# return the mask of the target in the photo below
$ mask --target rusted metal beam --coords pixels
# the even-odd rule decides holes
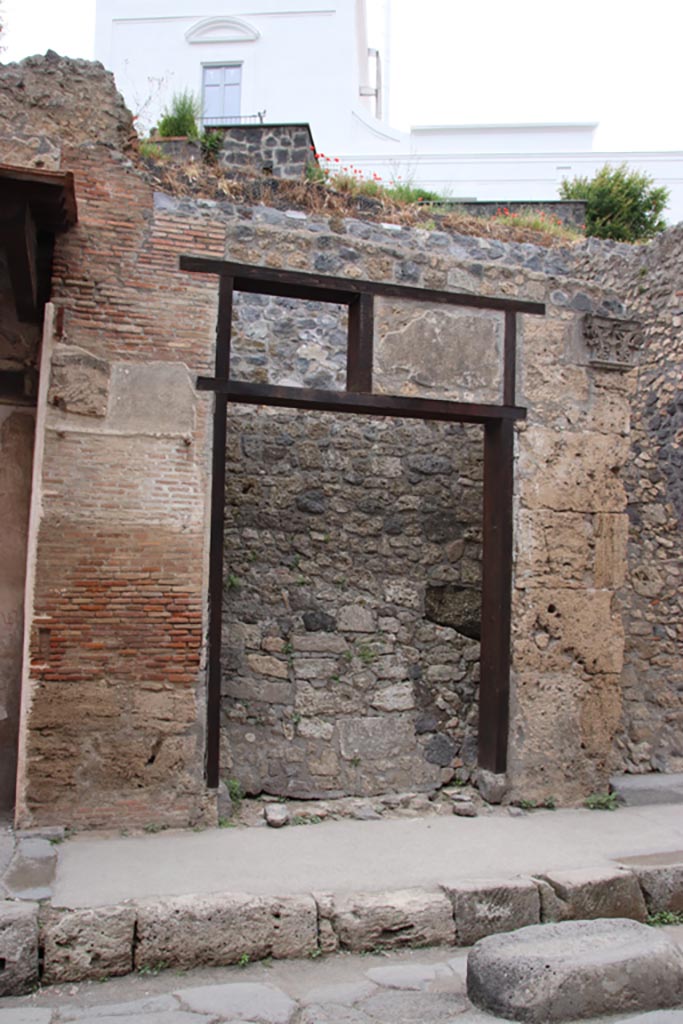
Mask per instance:
[[[227,398],[216,392],[214,400],[212,463],[209,577],[208,683],[207,688],[206,777],[208,788],[216,788],[219,783],[220,722],[221,696],[221,649],[224,547],[225,485],[226,471]],[[232,279],[223,276],[220,282],[215,364],[217,375],[229,374],[233,302]]]
[[[505,314],[503,366],[503,404],[515,406],[516,384],[516,312],[507,310]]]
[[[513,459],[514,427],[511,420],[502,420],[486,423],[484,447],[483,558],[479,712],[479,766],[498,773],[506,771],[509,719],[509,699],[513,511]]]
[[[519,407],[511,407],[379,394],[366,394],[290,387],[204,377],[197,377],[197,390],[213,391],[226,397],[230,402],[379,416],[392,416],[416,419],[476,423],[487,423],[492,421],[525,419],[526,409]]]
[[[223,274],[234,278],[236,291],[249,291],[261,294],[272,294],[349,304],[353,295],[364,294],[490,310],[509,311],[538,315],[545,314],[545,304],[530,301],[452,292],[348,278],[343,278],[243,264],[201,257],[180,256],[180,269],[191,272]]]
[[[374,334],[374,304],[373,295],[361,294],[350,304],[348,318],[347,371],[346,386],[348,392],[372,393]]]

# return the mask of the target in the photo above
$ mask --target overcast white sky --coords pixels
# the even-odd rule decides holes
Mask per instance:
[[[413,124],[600,121],[594,148],[608,150],[683,150],[680,104],[681,90],[681,46],[683,42],[683,4],[678,0],[571,0],[571,4],[550,0],[368,0],[373,44],[386,51],[385,40],[376,37],[382,9],[388,3],[391,11],[390,84],[390,116],[395,127],[406,128]],[[6,23],[4,62],[51,48],[69,56],[93,57],[94,0],[0,0]]]

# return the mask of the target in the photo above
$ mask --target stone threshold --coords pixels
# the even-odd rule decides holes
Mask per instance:
[[[683,911],[683,856],[677,864],[584,868],[497,879],[445,881],[436,887],[345,894],[319,893],[272,896],[232,893],[203,894],[125,901],[115,905],[81,909],[57,908],[48,902],[6,901],[0,903],[0,995],[19,995],[41,984],[76,982],[138,972],[243,964],[265,959],[312,958],[341,951],[361,953],[433,946],[469,947],[483,937],[529,925],[572,920],[626,918],[644,923],[651,914]]]

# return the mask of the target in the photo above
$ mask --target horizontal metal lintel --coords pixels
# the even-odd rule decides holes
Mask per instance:
[[[526,409],[522,407],[457,402],[446,400],[301,388],[251,383],[233,380],[208,377],[197,377],[197,389],[204,391],[212,391],[225,397],[229,402],[358,414],[459,422],[485,423],[503,420],[517,420],[526,418]]]
[[[348,304],[360,293],[400,299],[420,301],[497,311],[507,311],[537,315],[545,315],[545,305],[537,302],[446,291],[323,275],[243,264],[202,257],[180,256],[180,269],[185,271],[223,275],[234,278],[234,290]]]

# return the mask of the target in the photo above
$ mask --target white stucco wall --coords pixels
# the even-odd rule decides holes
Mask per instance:
[[[683,153],[592,152],[593,124],[419,126],[407,135],[374,118],[374,98],[360,95],[374,84],[374,66],[368,63],[364,0],[212,0],[211,6],[193,10],[192,0],[97,0],[96,55],[115,75],[117,84],[143,132],[155,124],[174,93],[188,89],[201,95],[203,64],[241,63],[241,116],[265,112],[266,123],[309,122],[318,150],[388,181],[400,178],[453,198],[507,201],[555,199],[561,179],[578,175],[592,176],[602,165],[627,163],[670,190],[669,223],[683,221]],[[234,18],[234,26],[205,25],[205,33],[215,41],[189,42],[187,37],[211,19]]]
[[[196,10],[188,0],[97,0],[96,57],[114,72],[118,87],[145,131],[156,122],[175,92],[188,89],[200,97],[204,64],[237,63],[242,64],[241,115],[253,115],[265,111],[265,120],[272,123],[309,122],[319,143],[339,148],[354,145],[355,137],[351,112],[356,106],[371,118],[372,98],[361,99],[360,86],[369,82],[365,28],[359,25],[357,14],[363,19],[363,0],[287,0],[283,2],[243,0],[238,5],[216,2],[210,7]],[[207,41],[190,41],[186,36],[206,22]],[[236,22],[232,30],[218,21],[228,17]],[[214,28],[207,22],[217,18]]]

